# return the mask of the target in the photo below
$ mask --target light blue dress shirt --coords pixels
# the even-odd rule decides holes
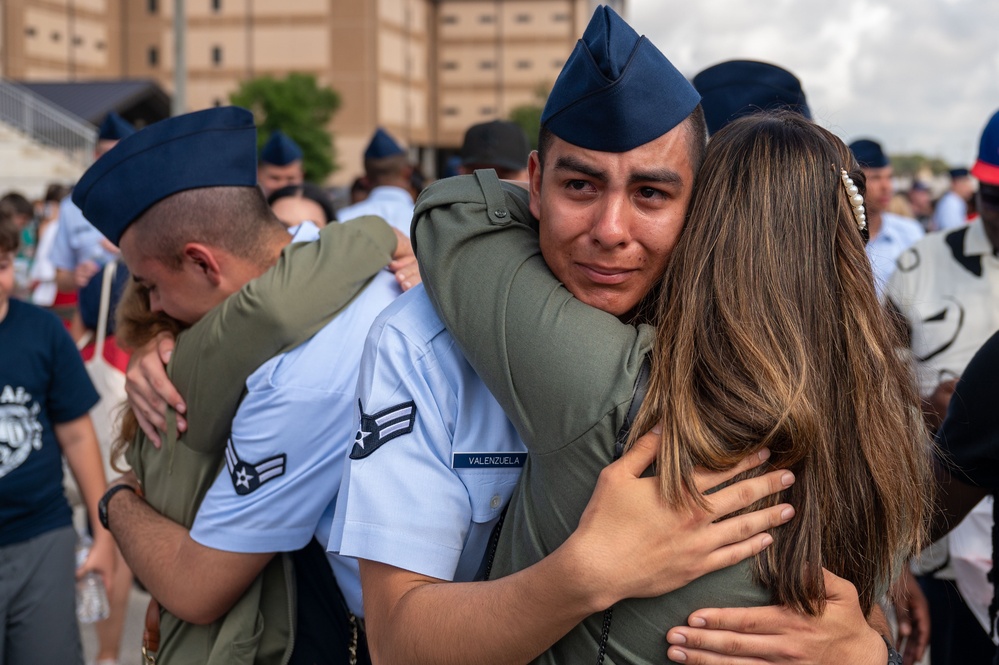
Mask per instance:
[[[366,333],[380,311],[401,293],[393,275],[383,270],[352,303],[307,342],[266,362],[246,380],[247,393],[234,418],[224,466],[203,500],[191,530],[191,537],[202,545],[225,551],[253,553],[293,551],[304,547],[314,535],[323,543],[327,542],[346,454],[353,439],[356,379]],[[298,227],[294,240],[313,239],[317,232],[310,222]]]
[[[871,239],[866,246],[866,252],[871,263],[874,274],[876,291],[880,299],[883,295],[885,288],[896,267],[896,261],[902,253],[925,235],[922,227],[916,220],[884,211],[882,215],[882,224],[877,236]]]
[[[370,433],[375,427],[359,427],[355,444],[346,465],[328,549],[347,556],[380,562],[447,581],[470,581],[477,578],[494,527],[509,500],[526,459],[526,448],[497,402],[471,368],[435,312],[422,286],[417,286],[387,307],[372,327],[364,349],[357,389],[359,405],[365,415],[397,414],[412,406],[415,416],[410,433],[382,436]],[[351,610],[358,614],[362,611],[359,585],[340,584]],[[376,423],[358,414],[354,423]]]
[[[384,219],[408,238],[415,205],[412,195],[405,189],[393,186],[380,186],[373,188],[367,199],[341,209],[337,213],[337,219],[341,222],[367,215],[374,215]]]

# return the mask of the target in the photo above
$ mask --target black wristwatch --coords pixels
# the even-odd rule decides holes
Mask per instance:
[[[104,528],[109,530],[108,519],[108,504],[112,497],[118,492],[122,490],[128,490],[134,493],[136,492],[135,488],[128,484],[121,483],[113,486],[109,488],[99,501],[98,506],[98,517],[101,524]]]
[[[882,637],[888,649],[888,656],[887,665],[902,665],[903,661],[902,657],[893,646],[890,640],[882,634]]]

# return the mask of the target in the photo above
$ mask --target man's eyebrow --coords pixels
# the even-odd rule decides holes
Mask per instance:
[[[669,168],[661,168],[659,169],[645,170],[632,173],[629,176],[629,184],[636,184],[646,182],[658,183],[678,186],[683,184],[683,177],[676,171]]]
[[[560,171],[567,171],[579,173],[602,181],[606,181],[607,177],[605,172],[597,169],[572,156],[560,156],[556,161],[553,170]]]
[[[140,285],[145,285],[145,278],[133,273],[132,276],[132,280],[136,283]]]

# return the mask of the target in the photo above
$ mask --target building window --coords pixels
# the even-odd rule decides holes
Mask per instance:
[[[516,69],[529,69],[532,65],[531,61],[527,60],[519,60],[516,64]]]
[[[211,60],[213,64],[217,66],[222,64],[222,47],[216,46],[212,48]]]
[[[570,15],[567,13],[557,13],[552,16],[554,22],[566,22],[570,20]]]
[[[95,43],[95,48],[98,50],[105,50],[106,48],[106,43],[103,41],[99,41]]]
[[[441,64],[441,68],[444,70],[455,70],[459,68],[459,63],[456,61],[446,61]]]
[[[82,37],[77,35],[78,36],[74,36],[72,41],[75,46],[81,46],[83,43],[83,39]]]
[[[221,107],[222,105],[222,100],[219,98],[215,98],[213,101],[213,106],[216,107]]]
[[[222,0],[212,0],[211,4],[213,12],[220,12],[221,8]]]
[[[459,19],[458,15],[445,15],[441,17],[441,24],[457,24]]]
[[[491,116],[495,115],[495,107],[482,107],[480,110],[480,115],[485,116]]]
[[[480,64],[480,69],[486,70],[495,69],[496,63],[493,61],[481,61]]]
[[[518,14],[515,18],[515,22],[520,23],[527,23],[531,21],[531,16],[528,14]]]
[[[25,29],[25,33],[28,37],[32,37],[36,36],[36,29],[30,26]]]
[[[153,14],[158,13],[158,0],[147,0],[147,5],[148,13]]]
[[[158,48],[154,46],[148,48],[147,53],[147,62],[150,67],[156,67],[158,64]]]
[[[559,59],[557,59],[552,61],[552,67],[559,70],[564,66],[565,62],[566,61]]]
[[[442,109],[442,115],[447,116],[456,116],[460,114],[460,110],[456,107],[446,107]]]
[[[54,30],[51,34],[51,40],[56,42],[60,41],[61,37],[60,33]]]
[[[495,15],[481,15],[478,22],[485,24],[490,24],[495,22]]]

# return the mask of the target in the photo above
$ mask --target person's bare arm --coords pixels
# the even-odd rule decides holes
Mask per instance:
[[[658,478],[640,476],[655,458],[657,434],[649,434],[601,474],[592,497],[575,533],[557,550],[537,564],[509,576],[485,582],[449,583],[377,562],[361,560],[360,567],[369,644],[375,663],[525,663],[536,657],[587,616],[603,610],[624,598],[657,596],[677,588],[702,575],[736,563],[763,550],[773,539],[763,531],[793,518],[793,509],[786,504],[724,520],[717,520],[793,483],[792,473],[778,470],[725,488],[709,496],[710,511],[703,511],[693,501],[675,510],[662,503]],[[726,473],[698,472],[698,487],[706,491],[763,462],[766,456],[755,456]]]
[[[929,643],[930,635],[930,612],[928,602],[912,573],[906,568],[902,572],[890,595],[895,608],[898,627],[898,635],[894,645],[902,652],[904,665],[913,665],[921,660]]]
[[[666,635],[669,646],[667,654],[672,660],[693,665],[744,665],[765,663],[886,665],[888,652],[881,634],[885,630],[883,616],[872,616],[871,621],[879,627],[872,626],[861,611],[857,591],[850,582],[824,570],[827,595],[826,609],[820,616],[811,617],[780,606],[745,608],[703,609],[690,614],[688,625],[670,629]]]
[[[137,577],[162,606],[181,619],[196,624],[211,623],[225,614],[235,603],[271,559],[273,553],[248,554],[222,551],[203,546],[192,540],[187,529],[159,514],[134,492],[118,491],[108,504],[108,525],[127,563]],[[126,483],[137,487],[134,475],[128,474],[113,484]]]
[[[935,465],[936,484],[935,507],[931,523],[930,536],[931,543],[938,540],[959,524],[970,511],[989,493],[987,489],[975,486],[962,481],[959,477],[949,472],[938,460]]]
[[[932,393],[921,400],[921,405],[928,428],[933,432],[937,431],[947,414],[948,407],[953,396],[958,382],[958,378],[950,378],[939,383]]]
[[[61,450],[78,485],[85,505],[92,524],[97,525],[97,506],[106,486],[105,474],[99,446],[90,416],[86,414],[73,420],[53,425],[53,429]],[[90,555],[77,572],[78,577],[90,571],[98,572],[103,578],[105,585],[109,590],[114,576],[115,560],[114,542],[109,533],[102,529],[95,529]]]

